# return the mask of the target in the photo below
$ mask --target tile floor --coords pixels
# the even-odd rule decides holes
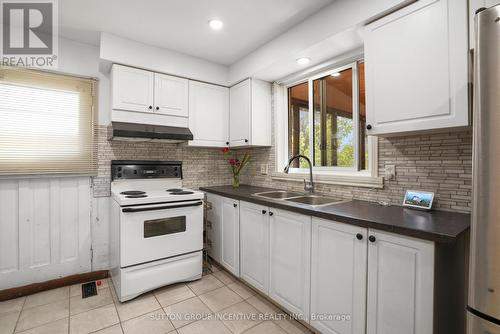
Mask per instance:
[[[101,280],[97,296],[82,299],[80,284],[60,288],[8,301],[0,302],[0,334],[22,333],[27,334],[50,334],[69,333],[73,334],[96,333],[104,334],[137,333],[145,334],[166,333],[193,334],[238,334],[242,333],[255,334],[288,334],[311,333],[296,321],[286,319],[283,312],[237,280],[227,272],[214,267],[213,273],[205,276],[200,280],[186,284],[182,283],[159,289],[124,303],[118,302],[110,279]],[[277,315],[271,321],[268,315]]]

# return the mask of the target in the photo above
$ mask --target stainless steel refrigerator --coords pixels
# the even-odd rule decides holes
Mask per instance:
[[[500,334],[500,4],[493,7],[483,10],[476,14],[476,37],[474,75],[474,104],[473,111],[474,115],[473,162],[473,190],[470,263],[468,313],[467,317],[468,325],[468,334]]]

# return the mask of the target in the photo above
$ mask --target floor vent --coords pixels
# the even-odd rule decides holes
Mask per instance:
[[[90,282],[88,283],[82,284],[82,298],[85,298],[97,295],[97,288],[95,280],[94,282]]]

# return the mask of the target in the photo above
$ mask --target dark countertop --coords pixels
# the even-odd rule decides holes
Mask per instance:
[[[358,200],[333,205],[314,208],[308,205],[290,202],[282,200],[269,199],[253,196],[253,193],[278,190],[275,189],[243,185],[236,189],[231,186],[199,187],[201,191],[216,194],[235,199],[312,216],[359,226],[367,228],[371,228],[438,242],[454,242],[458,236],[469,229],[470,223],[470,214],[434,210],[430,211],[425,211],[406,208],[399,206],[382,206],[376,203]]]

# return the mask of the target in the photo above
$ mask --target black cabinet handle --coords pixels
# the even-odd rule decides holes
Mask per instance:
[[[372,125],[370,124],[369,124],[365,127],[369,130],[371,130],[372,129]]]
[[[248,139],[245,139],[245,143],[248,143]]]
[[[361,233],[357,233],[356,236],[356,237],[358,240],[362,240],[363,239],[363,235]]]
[[[229,142],[226,142],[226,145],[229,145]]]
[[[157,110],[161,109],[157,106],[156,109]]]
[[[237,206],[237,204],[232,204],[234,205],[232,206],[236,208]]]
[[[376,237],[372,235],[370,236],[369,237],[369,241],[372,242],[372,243],[376,241]]]
[[[266,214],[267,211],[266,210],[262,210],[262,214]]]
[[[150,106],[147,108],[151,110],[151,109],[154,107]]]
[[[273,216],[274,213],[273,212],[269,212],[269,216]]]

